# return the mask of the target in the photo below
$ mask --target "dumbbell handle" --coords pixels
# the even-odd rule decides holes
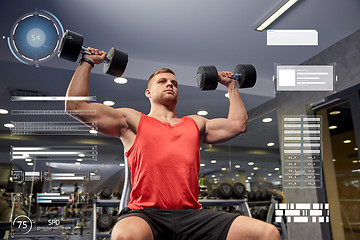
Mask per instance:
[[[82,55],[83,54],[93,55],[88,49],[82,46],[81,51]],[[108,56],[106,56],[103,62],[106,63],[108,63],[110,60]]]
[[[240,74],[236,73],[235,72],[231,78],[230,76],[230,79],[234,79],[234,80],[238,81],[240,77]],[[219,81],[220,83],[220,79],[218,79]]]

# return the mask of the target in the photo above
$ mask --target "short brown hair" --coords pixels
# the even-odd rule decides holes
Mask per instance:
[[[153,77],[161,73],[170,73],[174,75],[175,77],[175,75],[174,71],[168,68],[162,68],[156,71],[149,77],[148,82],[148,86],[149,88],[150,81]]]

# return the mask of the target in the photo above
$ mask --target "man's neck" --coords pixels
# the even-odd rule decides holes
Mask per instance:
[[[175,107],[173,108],[169,108],[163,105],[158,105],[160,106],[152,106],[149,114],[147,115],[153,117],[159,120],[164,120],[169,121],[175,118],[177,118],[175,111]]]

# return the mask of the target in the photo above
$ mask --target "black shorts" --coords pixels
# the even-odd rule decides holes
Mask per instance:
[[[230,227],[235,218],[239,216],[239,215],[207,209],[183,209],[179,210],[175,209],[160,209],[150,208],[146,209],[132,210],[126,207],[120,214],[119,219],[120,220],[127,217],[134,216],[140,217],[148,223],[153,233],[154,240],[167,240],[174,239],[178,240],[182,239],[191,240],[225,240],[227,236]]]

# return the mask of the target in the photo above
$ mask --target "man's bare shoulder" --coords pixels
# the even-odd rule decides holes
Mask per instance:
[[[193,119],[197,124],[199,128],[200,129],[204,128],[205,125],[207,120],[206,118],[198,115],[189,115],[186,117],[189,117]]]

